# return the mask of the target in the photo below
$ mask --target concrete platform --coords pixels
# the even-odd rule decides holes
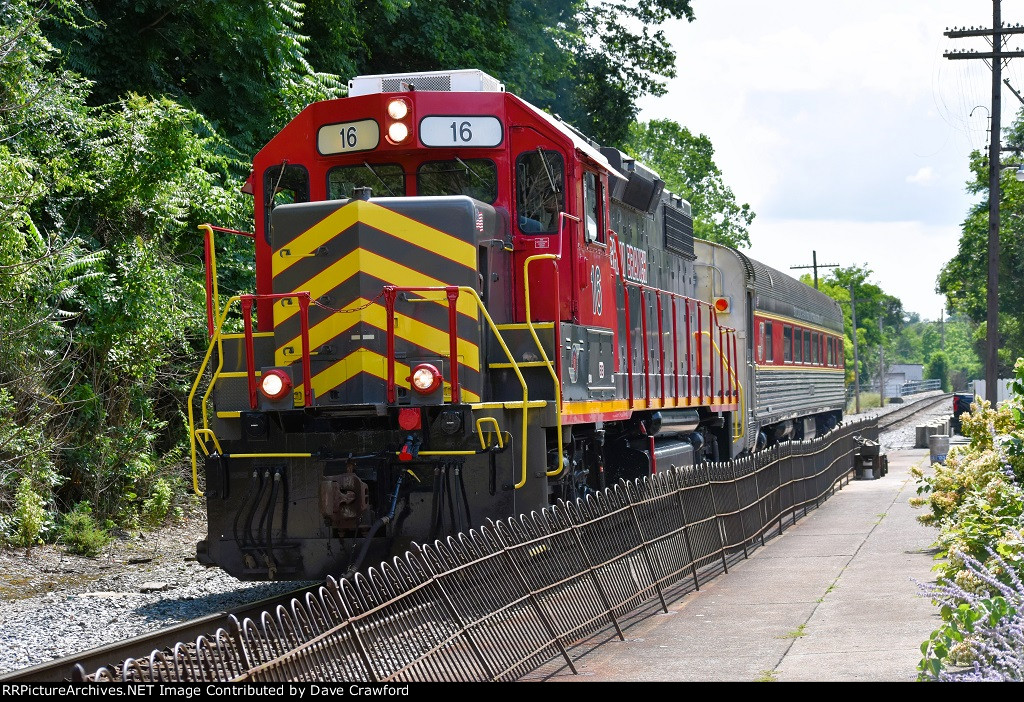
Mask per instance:
[[[940,623],[938,609],[919,593],[917,582],[934,582],[933,543],[938,530],[916,522],[921,510],[907,502],[916,495],[916,482],[909,472],[911,466],[929,467],[929,450],[889,451],[889,474],[876,480],[854,480],[797,523],[696,592],[669,603],[668,615],[656,608],[631,621],[625,632],[626,642],[610,635],[584,652],[574,649],[575,676],[565,667],[539,672],[529,680],[571,682],[631,681],[707,682],[712,681],[834,681],[913,682],[922,644]]]

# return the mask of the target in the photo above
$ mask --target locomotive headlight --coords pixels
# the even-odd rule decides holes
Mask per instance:
[[[409,129],[404,123],[398,122],[393,122],[388,128],[388,135],[390,140],[394,143],[402,143],[409,135]]]
[[[285,372],[277,369],[272,369],[263,373],[260,383],[260,390],[269,400],[278,400],[287,394],[291,389],[292,385],[291,380]]]
[[[432,364],[424,363],[416,366],[408,379],[411,383],[413,389],[422,394],[429,394],[435,391],[440,385],[442,381],[442,377],[438,369]]]
[[[389,102],[387,109],[388,115],[392,118],[398,120],[402,119],[409,113],[409,106],[404,100],[396,99]]]

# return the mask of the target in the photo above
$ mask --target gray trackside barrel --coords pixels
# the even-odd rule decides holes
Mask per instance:
[[[931,463],[945,464],[947,455],[949,450],[950,439],[948,434],[932,434],[928,439]]]

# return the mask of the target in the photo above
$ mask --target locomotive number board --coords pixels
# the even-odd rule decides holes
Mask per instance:
[[[338,123],[321,126],[318,131],[317,140],[317,147],[320,155],[326,155],[369,150],[376,148],[380,140],[380,128],[376,121],[371,119],[367,119],[352,122]]]
[[[435,147],[464,147],[487,148],[499,146],[503,140],[503,131],[501,121],[494,116],[431,116],[423,118],[420,123],[419,132],[420,141],[426,146]]]

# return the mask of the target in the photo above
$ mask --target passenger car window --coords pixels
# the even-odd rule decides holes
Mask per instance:
[[[516,196],[517,218],[520,230],[524,233],[553,233],[557,231],[558,215],[564,208],[564,163],[560,153],[552,151],[546,151],[539,149],[520,154],[516,162]]]
[[[773,329],[772,321],[767,321],[765,328],[765,361],[769,362],[773,361],[774,346]]]
[[[793,362],[793,329],[788,325],[784,325],[783,330],[783,355],[784,362]]]

